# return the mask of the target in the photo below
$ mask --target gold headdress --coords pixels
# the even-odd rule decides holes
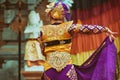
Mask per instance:
[[[70,7],[73,5],[70,5],[74,2],[71,0],[66,0],[62,1],[54,0],[56,1],[52,2],[48,5],[47,4],[47,9],[45,11],[48,15],[49,16],[54,19],[63,19],[65,16],[66,20],[69,20],[70,18]]]

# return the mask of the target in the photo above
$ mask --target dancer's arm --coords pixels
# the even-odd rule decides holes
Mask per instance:
[[[103,32],[107,32],[109,29],[109,28],[101,26],[95,25],[82,25],[78,24],[74,24],[70,27],[69,32],[75,33],[73,32],[78,32],[88,34],[94,33],[95,34]]]

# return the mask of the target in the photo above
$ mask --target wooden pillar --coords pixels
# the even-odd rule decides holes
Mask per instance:
[[[21,73],[23,76],[25,80],[41,80],[41,79],[43,72],[37,71],[21,71]]]
[[[19,55],[18,60],[18,65],[19,63],[18,72],[18,79],[21,80],[21,72],[20,74],[21,68],[21,24],[22,20],[21,22],[22,18],[21,20],[22,16],[21,10],[22,2],[23,1],[19,0],[18,5],[19,3],[18,7],[19,5],[18,9],[19,7],[18,18],[19,23],[18,26],[19,30],[18,35],[18,57]]]

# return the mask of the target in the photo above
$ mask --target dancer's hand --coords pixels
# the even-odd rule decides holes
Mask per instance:
[[[111,41],[115,39],[115,35],[119,33],[115,32],[113,32],[108,28],[106,27],[106,31],[107,29],[106,33],[107,37],[108,35]]]

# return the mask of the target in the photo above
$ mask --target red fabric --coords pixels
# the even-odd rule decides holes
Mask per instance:
[[[72,10],[72,19],[73,19],[76,24],[78,20],[81,20],[82,24],[92,24],[99,25],[103,26],[108,27],[113,31],[120,33],[120,8],[119,4],[120,6],[120,0],[115,0],[111,2],[111,1],[106,2],[100,5],[97,5],[92,8],[84,10],[81,10],[77,8],[77,9]],[[74,34],[73,37],[72,43],[73,41],[71,53],[74,54],[78,53],[79,52],[85,51],[93,49],[96,49],[100,44],[103,40],[105,36],[104,32],[103,34],[95,35],[90,35]]]

